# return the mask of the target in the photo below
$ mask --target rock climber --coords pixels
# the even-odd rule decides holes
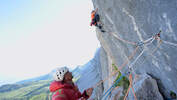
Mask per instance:
[[[90,26],[94,25],[99,28],[102,32],[106,32],[102,29],[101,21],[100,23],[100,17],[98,13],[97,14],[98,10],[98,7],[97,9],[92,11],[91,14],[91,21]]]
[[[76,85],[73,83],[72,78],[73,78],[72,74],[67,67],[62,67],[57,69],[55,74],[54,75],[54,80],[50,85],[49,89],[52,93],[53,91],[52,100],[87,100],[91,95],[93,91],[93,88],[89,88],[86,90],[81,94],[81,93]]]

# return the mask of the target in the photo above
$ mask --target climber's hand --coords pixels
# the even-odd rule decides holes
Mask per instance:
[[[92,26],[92,22],[91,21],[90,26]]]
[[[93,89],[94,88],[88,88],[86,91],[87,95],[90,97],[92,95]]]
[[[88,99],[81,97],[83,98],[79,99],[80,100],[86,100]]]

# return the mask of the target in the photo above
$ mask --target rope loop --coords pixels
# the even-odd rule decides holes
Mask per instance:
[[[135,44],[138,46],[143,46],[145,43],[142,41],[138,42]]]

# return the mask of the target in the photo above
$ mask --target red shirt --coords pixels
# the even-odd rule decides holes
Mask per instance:
[[[58,81],[53,81],[55,82],[52,82],[49,88],[51,92],[55,92],[54,93],[52,96],[52,100],[78,100],[82,98],[88,99],[89,97],[86,93],[86,91],[85,91],[81,94],[82,93],[78,90],[77,90],[75,85],[73,83],[73,85],[65,83],[62,84],[62,83]]]

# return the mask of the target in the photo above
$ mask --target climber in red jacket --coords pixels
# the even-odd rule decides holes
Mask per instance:
[[[97,9],[92,11],[91,14],[91,21],[90,26],[94,25],[100,29],[102,33],[103,32],[106,32],[102,29],[102,25],[100,21],[100,17],[98,13],[98,7]]]
[[[67,67],[64,67],[57,69],[55,75],[54,73],[54,78],[55,80],[51,83],[49,88],[51,92],[55,93],[52,96],[52,100],[86,100],[91,96],[93,89],[94,88],[90,88],[86,90],[81,94],[81,93],[76,85],[73,83],[72,78],[73,78],[72,74]]]
[[[99,22],[100,18],[98,14],[97,13],[98,9],[94,10],[91,12],[91,21],[90,26],[95,25],[96,27],[98,23],[96,22]]]

